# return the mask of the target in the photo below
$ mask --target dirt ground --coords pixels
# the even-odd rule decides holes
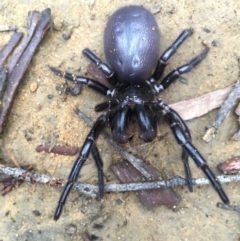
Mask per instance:
[[[182,30],[190,27],[194,28],[194,34],[183,45],[171,59],[165,73],[187,62],[204,48],[202,43],[209,45],[211,50],[206,59],[190,73],[184,75],[189,84],[185,85],[178,81],[161,95],[166,103],[172,103],[204,94],[236,82],[239,76],[240,40],[240,4],[239,0],[195,1],[147,1],[75,0],[71,1],[60,0],[56,1],[0,0],[0,24],[15,24],[19,31],[26,33],[26,20],[28,11],[36,9],[41,11],[46,8],[51,8],[56,28],[50,31],[39,47],[22,81],[6,128],[1,138],[0,162],[7,165],[13,165],[5,149],[9,147],[22,165],[33,164],[37,172],[60,178],[67,178],[76,158],[35,152],[35,147],[40,144],[55,143],[61,145],[77,145],[81,146],[89,130],[86,124],[75,115],[73,108],[77,106],[95,121],[98,115],[94,111],[94,106],[105,99],[97,93],[84,87],[81,95],[76,97],[68,96],[64,102],[56,89],[56,85],[65,81],[50,72],[47,65],[52,65],[71,72],[84,74],[89,61],[82,56],[82,49],[89,47],[104,59],[103,46],[103,30],[109,15],[122,6],[133,4],[142,5],[149,9],[159,3],[162,11],[155,15],[161,30],[161,50],[164,51]],[[0,240],[39,240],[43,241],[58,240],[83,240],[82,233],[86,231],[95,240],[152,240],[156,241],[193,240],[240,240],[240,218],[239,213],[227,211],[217,208],[215,204],[221,200],[211,186],[195,187],[193,193],[189,193],[186,187],[174,189],[182,196],[182,203],[173,211],[163,206],[147,212],[134,193],[118,193],[106,194],[102,202],[79,194],[75,191],[71,192],[60,219],[56,222],[52,219],[62,189],[38,184],[24,183],[4,197],[0,196]],[[207,145],[202,139],[206,127],[210,126],[217,112],[213,111],[207,115],[187,122],[195,144],[208,161],[210,167],[218,175],[217,164],[231,157],[240,155],[239,143],[230,141],[231,136],[238,130],[237,118],[233,112],[228,116],[215,139]],[[165,139],[156,138],[152,143],[144,144],[136,138],[131,144],[126,145],[126,149],[140,150],[144,149],[144,154],[140,155],[169,178],[178,175],[185,176],[181,160],[181,149],[176,143],[167,125],[163,124],[159,129],[158,137],[165,135]],[[122,160],[121,156],[107,143],[100,137],[97,143],[102,154],[105,176],[110,184],[118,181],[109,166]],[[81,171],[81,182],[97,183],[97,174],[95,165],[91,158]],[[240,192],[239,183],[223,185],[233,205],[240,205]],[[11,33],[0,32],[0,48],[9,40]],[[204,177],[202,173],[191,160],[193,177]],[[70,225],[75,225],[77,231],[72,235],[67,234],[66,229]],[[71,33],[71,39],[65,40],[61,35]],[[30,87],[35,84],[39,87],[33,93]]]

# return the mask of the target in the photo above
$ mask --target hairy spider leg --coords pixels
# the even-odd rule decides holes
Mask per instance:
[[[81,149],[78,157],[76,161],[75,162],[70,174],[67,182],[60,198],[55,212],[54,219],[54,220],[58,220],[60,216],[68,195],[77,179],[79,175],[79,173],[84,163],[88,157],[90,153],[91,149],[92,151],[93,156],[98,168],[100,167],[102,168],[101,159],[94,143],[102,130],[105,126],[108,119],[106,114],[102,114],[97,120],[90,131]],[[99,186],[100,192],[100,193],[103,192],[101,186]],[[98,169],[98,170],[100,174],[98,175],[102,175],[100,170]]]
[[[71,73],[62,71],[54,67],[50,67],[50,70],[57,75],[65,78],[66,79],[71,81],[77,84],[77,85],[82,84],[87,85],[88,87],[93,89],[102,94],[106,96],[110,95],[109,94],[110,89],[104,85],[92,79],[88,78],[84,76],[75,75]]]
[[[180,121],[179,123],[180,118],[182,123],[184,123],[184,122],[178,114],[166,104],[161,100],[158,101],[158,106],[166,112],[166,116],[168,120],[171,129],[179,145],[181,145],[188,153],[192,158],[198,167],[200,167],[208,178],[219,195],[221,199],[225,204],[229,204],[229,200],[220,183],[217,179],[216,177],[209,167],[206,161],[195,147],[191,142],[186,136],[186,134],[182,128]]]
[[[115,85],[116,81],[115,79],[114,72],[110,67],[110,66],[105,63],[93,53],[90,49],[86,48],[82,51],[84,55],[85,56],[92,62],[97,65],[97,66],[103,73],[106,77],[110,83]]]
[[[155,81],[158,81],[162,75],[167,64],[167,62],[170,58],[176,51],[187,38],[192,35],[193,31],[193,29],[191,28],[183,31],[182,32],[178,37],[171,45],[171,46],[166,49],[159,59],[155,70],[152,76]]]

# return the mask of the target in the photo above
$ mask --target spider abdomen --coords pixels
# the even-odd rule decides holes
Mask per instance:
[[[107,61],[114,71],[119,82],[129,85],[135,85],[140,83],[150,77],[154,70],[159,57],[160,39],[160,32],[156,21],[153,15],[147,10],[140,6],[128,6],[120,9],[111,15],[107,23],[104,34],[104,50]]]

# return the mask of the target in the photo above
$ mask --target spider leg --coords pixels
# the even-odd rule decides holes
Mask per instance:
[[[97,120],[93,126],[86,139],[81,149],[78,157],[76,161],[75,162],[70,174],[67,182],[60,198],[55,212],[54,219],[54,220],[58,220],[60,216],[68,195],[70,191],[77,179],[80,171],[84,163],[88,157],[90,152],[93,146],[93,148],[92,153],[95,161],[97,164],[100,175],[101,175],[101,171],[99,170],[99,166],[101,166],[101,157],[99,160],[99,156],[98,152],[94,143],[100,133],[104,127],[107,121],[107,115],[103,113]],[[99,186],[100,190],[100,192],[102,192],[101,188],[103,187]],[[101,179],[98,181],[101,182]]]
[[[186,64],[179,67],[171,72],[165,77],[163,79],[160,84],[153,84],[154,88],[158,93],[168,88],[174,81],[178,79],[181,75],[190,71],[204,59],[207,55],[209,51],[209,47],[206,47],[202,52],[191,60],[191,61]]]
[[[188,37],[192,35],[193,31],[193,29],[185,29],[172,44],[171,46],[167,48],[161,56],[158,62],[154,73],[152,77],[153,77],[155,81],[159,80],[162,75],[167,63],[167,62],[170,58],[176,51],[180,46]]]
[[[178,142],[187,152],[192,158],[198,167],[200,167],[208,178],[224,203],[227,204],[229,203],[229,200],[220,183],[217,179],[216,177],[207,164],[206,161],[195,147],[189,140],[184,132],[181,127],[181,123],[179,123],[179,116],[176,112],[163,102],[164,101],[158,100],[158,105],[161,109],[165,110],[170,126],[175,137]]]
[[[75,75],[71,73],[67,72],[64,72],[54,67],[50,67],[50,70],[55,73],[55,74],[73,82],[78,86],[82,84],[86,85],[91,88],[106,96],[112,95],[111,94],[111,92],[109,88],[108,88],[104,85],[92,79],[88,78],[84,76]],[[76,92],[75,95],[77,94]]]
[[[184,167],[186,179],[189,191],[192,192],[193,192],[193,187],[191,170],[189,166],[188,159],[189,155],[185,148],[182,148],[182,160]],[[175,118],[184,134],[186,138],[190,143],[191,141],[191,136],[190,132],[188,128],[180,116],[175,112],[174,115]],[[169,112],[170,110],[170,109],[164,102],[160,102],[161,107],[166,111],[164,112]]]
[[[82,51],[87,58],[95,64],[97,65],[97,66],[103,73],[109,81],[111,83],[115,83],[114,72],[106,63],[102,62],[102,60],[95,55],[90,49],[86,48]]]
[[[182,151],[182,159],[184,166],[185,173],[188,186],[189,191],[192,192],[193,190],[192,177],[190,168],[188,163],[188,159],[189,155],[186,149],[183,146]],[[188,128],[182,119],[178,114],[177,112],[173,112],[174,117],[177,122],[179,125],[183,133],[188,141],[189,142],[191,143],[191,136],[190,132]]]
[[[99,104],[95,106],[95,111],[98,112],[105,110],[108,108],[109,109],[111,109],[117,106],[118,104],[119,106],[120,101],[118,99],[114,99],[112,100],[106,101]]]
[[[104,184],[103,167],[103,162],[100,155],[97,147],[95,143],[93,143],[92,146],[91,153],[93,157],[97,167],[98,171],[98,179],[99,193],[99,197],[102,198],[103,198],[104,194]]]

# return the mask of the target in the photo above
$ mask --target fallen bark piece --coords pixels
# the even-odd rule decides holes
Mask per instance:
[[[96,64],[95,64],[91,62],[88,66],[87,69],[87,73],[89,74],[96,80],[102,84],[109,88],[112,88],[111,84],[109,82],[106,77],[103,73],[99,68],[97,68]]]
[[[222,105],[211,127],[212,128],[209,128],[203,137],[203,140],[207,141],[205,142],[210,142],[216,135],[220,127],[224,120],[231,110],[236,103],[240,96],[240,79],[239,79]]]
[[[35,150],[38,152],[40,152],[44,151],[46,153],[53,153],[61,155],[73,156],[77,154],[79,150],[79,147],[73,146],[52,146],[54,147],[48,146],[38,145]]]
[[[217,166],[218,168],[221,172],[221,173],[229,175],[236,174],[238,174],[240,171],[240,156],[235,157],[231,158],[226,161],[222,163]]]
[[[21,56],[19,60],[10,74],[7,83],[2,103],[2,110],[0,114],[0,133],[2,133],[6,122],[12,107],[15,95],[17,91],[18,87],[25,72],[39,44],[50,28],[51,26],[51,10],[48,8],[42,12],[41,17],[42,17],[40,22],[36,29],[32,38],[30,42]],[[29,16],[32,16],[30,13]],[[33,14],[34,17],[36,15],[34,14]],[[37,11],[33,11],[34,13]]]
[[[150,210],[157,206],[162,205],[164,205],[172,209],[176,207],[181,201],[181,198],[172,188],[162,187],[158,189],[147,190],[137,191],[136,194],[147,209]],[[112,165],[111,168],[120,180],[121,182],[126,183],[130,183],[139,182],[143,180],[143,177],[140,172],[136,170],[133,166],[125,161],[123,161],[123,162]],[[153,176],[152,181],[158,179],[157,177],[159,176],[155,169],[150,166],[149,167],[149,172],[151,168],[152,170],[151,172]]]
[[[178,114],[184,119],[182,120],[189,120],[206,114],[214,109],[215,109],[221,106],[223,102],[227,97],[233,88],[234,85],[230,85],[222,89],[217,90],[192,99],[186,100],[176,103],[170,104],[169,106],[179,113]]]

